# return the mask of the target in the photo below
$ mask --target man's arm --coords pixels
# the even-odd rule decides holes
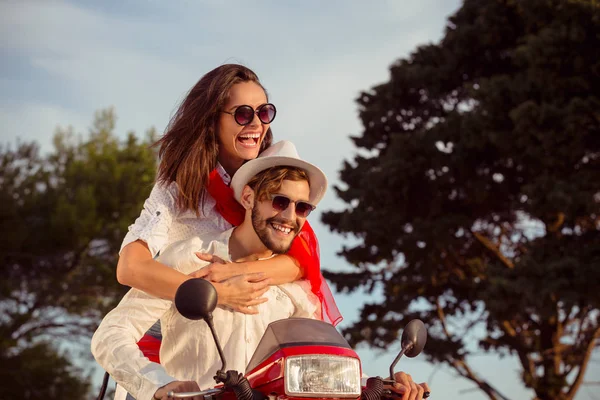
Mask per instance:
[[[156,391],[161,387],[175,380],[173,377],[169,376],[161,365],[148,360],[138,348],[137,342],[152,325],[169,309],[172,302],[154,297],[135,289],[131,289],[124,297],[117,307],[107,314],[94,334],[92,339],[91,350],[98,363],[110,374],[112,378],[137,399],[151,399]]]

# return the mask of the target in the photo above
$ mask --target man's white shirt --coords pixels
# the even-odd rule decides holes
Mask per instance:
[[[100,365],[121,385],[138,400],[151,399],[158,388],[176,380],[195,380],[203,390],[215,385],[213,377],[222,364],[208,326],[204,321],[191,321],[181,316],[171,301],[156,298],[136,289],[131,289],[115,309],[106,315],[92,338],[92,352]],[[214,324],[227,361],[227,370],[232,369],[243,373],[269,322],[290,317],[315,317],[318,312],[318,300],[311,291],[308,281],[299,281],[293,283],[270,287],[264,296],[269,300],[257,306],[258,314],[249,315],[218,307],[213,313]],[[167,247],[156,260],[187,274],[209,265],[196,257],[195,252],[209,253],[229,261],[229,241],[233,228],[217,235],[211,234],[174,243]],[[161,364],[151,362],[142,354],[136,343],[159,318],[161,322],[163,338],[160,351]]]

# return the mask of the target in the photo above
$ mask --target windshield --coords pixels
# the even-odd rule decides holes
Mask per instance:
[[[303,318],[289,318],[270,323],[256,349],[246,369],[246,374],[260,364],[279,349],[289,347],[307,345],[326,345],[351,349],[351,347],[341,334],[331,324],[318,320]]]

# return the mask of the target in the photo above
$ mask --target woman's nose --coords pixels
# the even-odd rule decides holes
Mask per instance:
[[[262,123],[259,118],[257,112],[254,112],[254,114],[252,120],[249,125],[253,127],[257,127],[261,125]]]

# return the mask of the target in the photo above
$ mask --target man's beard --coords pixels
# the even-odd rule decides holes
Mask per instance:
[[[256,201],[252,211],[252,225],[257,235],[265,247],[272,251],[273,253],[280,254],[286,253],[289,249],[293,240],[299,231],[298,224],[292,221],[274,217],[266,219],[261,218]],[[292,231],[290,233],[290,238],[288,243],[286,243],[282,240],[274,240],[273,235],[269,235],[269,231],[272,223],[276,223],[292,227]]]

